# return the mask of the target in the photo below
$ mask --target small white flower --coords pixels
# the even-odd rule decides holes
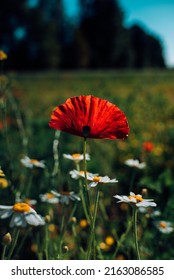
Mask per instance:
[[[155,225],[160,232],[167,234],[173,232],[174,228],[172,223],[171,222],[163,221],[165,220],[162,220],[154,222]]]
[[[139,160],[135,159],[129,159],[125,161],[125,164],[131,167],[134,167],[140,169],[144,169],[146,167],[146,163],[142,162],[140,164]]]
[[[131,191],[129,196],[122,195],[124,196],[116,195],[114,197],[120,200],[116,203],[126,202],[124,203],[129,203],[133,205],[136,205],[138,207],[155,207],[157,203],[153,202],[153,199],[143,199],[141,194],[140,196],[140,194],[136,195],[132,192]]]
[[[47,193],[43,194],[40,194],[40,198],[42,202],[47,202],[53,204],[55,204],[59,202],[59,199],[52,193]]]
[[[102,176],[104,177],[100,176],[91,176],[90,174],[88,175],[87,173],[87,180],[92,181],[88,186],[89,188],[92,187],[96,187],[98,183],[103,183],[101,184],[110,183],[117,183],[118,181],[116,178],[112,179],[111,179],[107,176]]]
[[[16,227],[14,226],[21,227],[25,227],[28,225],[37,226],[44,225],[45,223],[44,219],[39,215],[38,215],[36,211],[26,203],[16,203],[12,206],[8,206],[0,205],[0,218],[3,219],[7,218],[11,216],[12,216],[10,223],[10,227]]]
[[[67,159],[69,159],[77,163],[83,160],[84,160],[84,155],[83,154],[75,153],[73,154],[63,154],[63,157]],[[85,156],[86,160],[90,160],[90,158],[89,154],[86,153],[86,158]]]
[[[88,181],[92,181],[93,182],[89,183],[88,188],[97,186],[98,183],[104,183],[102,184],[109,183],[115,183],[119,181],[116,178],[112,179],[111,179],[107,176],[99,176],[99,174],[97,173],[94,174],[94,173],[87,172],[86,175]],[[81,177],[85,178],[85,173],[84,171],[80,171],[74,170],[69,172],[72,178],[77,179],[79,179]]]
[[[85,172],[84,171],[80,171],[73,169],[75,170],[70,171],[69,173],[73,179],[80,179],[78,178],[82,177],[84,178],[85,176]],[[98,173],[95,174],[87,172],[87,174],[91,174],[91,176],[98,176]]]
[[[111,179],[107,176],[96,176],[96,174],[88,173],[87,174],[87,179],[88,181],[92,181],[93,182],[89,183],[88,187],[90,188],[91,187],[96,187],[98,183],[103,183],[101,184],[110,183],[116,183],[119,181],[116,178],[112,179]],[[82,176],[85,177],[85,175]]]
[[[16,202],[21,202],[29,204],[31,206],[38,204],[36,203],[38,202],[34,199],[24,198],[17,197],[16,200]]]
[[[77,200],[80,201],[80,197],[76,194],[73,193],[75,192],[63,192],[65,191],[59,192],[59,193],[55,191],[51,191],[52,194],[57,198],[59,203],[65,204],[68,205],[71,199],[73,201]]]
[[[42,161],[38,161],[37,159],[31,159],[27,156],[25,156],[25,157],[21,159],[21,162],[25,167],[30,168],[38,167],[41,168],[45,168],[45,166],[44,161],[40,160]]]

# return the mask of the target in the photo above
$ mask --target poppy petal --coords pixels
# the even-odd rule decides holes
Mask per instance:
[[[52,128],[66,132],[75,135],[82,137],[94,138],[109,139],[124,139],[128,136],[129,130],[129,126],[125,114],[115,105],[106,100],[96,97],[89,95],[87,96],[81,96],[70,98],[63,104],[57,107],[53,112],[49,124]],[[88,135],[84,135],[83,129],[87,127],[88,129]]]

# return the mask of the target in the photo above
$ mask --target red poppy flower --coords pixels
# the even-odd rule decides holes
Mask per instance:
[[[144,142],[143,145],[143,150],[147,152],[152,152],[154,148],[154,144],[152,142],[148,141],[146,142]]]
[[[128,123],[126,117],[122,111],[115,105],[103,99],[89,95],[87,96],[81,96],[70,98],[63,104],[57,107],[53,112],[49,124],[52,128],[76,135],[81,137],[90,138],[113,139],[124,139],[128,136],[129,130]]]

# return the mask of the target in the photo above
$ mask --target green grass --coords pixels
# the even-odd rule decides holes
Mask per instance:
[[[14,73],[10,74],[12,92],[18,105],[18,110],[21,114],[28,143],[27,148],[22,146],[22,141],[19,128],[15,121],[11,121],[7,128],[9,151],[8,151],[3,130],[0,140],[2,145],[0,156],[0,165],[11,183],[9,188],[0,190],[0,204],[12,204],[22,182],[27,184],[30,172],[20,168],[20,159],[26,152],[31,158],[44,159],[46,163],[48,174],[36,170],[32,171],[32,184],[29,196],[38,200],[40,194],[54,189],[59,190],[78,191],[77,182],[71,179],[68,173],[74,167],[72,163],[62,157],[62,153],[82,153],[83,145],[82,139],[62,132],[59,141],[59,174],[54,179],[50,175],[54,167],[53,150],[53,144],[55,133],[48,125],[53,108],[65,102],[68,97],[91,94],[106,99],[115,104],[126,114],[130,127],[130,135],[126,141],[97,140],[93,139],[88,141],[87,149],[91,156],[91,160],[88,164],[89,171],[118,178],[119,182],[116,186],[102,186],[102,191],[99,210],[96,223],[97,241],[98,247],[104,241],[106,236],[114,236],[115,244],[97,253],[97,258],[109,259],[113,257],[119,239],[124,240],[117,253],[116,258],[121,255],[129,259],[135,258],[134,247],[131,229],[125,239],[123,238],[129,221],[131,217],[131,209],[118,205],[112,195],[118,194],[129,194],[129,190],[141,193],[143,189],[147,188],[147,196],[154,199],[157,203],[157,209],[162,212],[160,219],[174,221],[174,202],[173,185],[174,177],[173,173],[174,163],[173,157],[174,153],[174,105],[173,101],[174,95],[173,71],[148,70],[150,71],[105,71],[50,72],[36,73]],[[174,259],[174,250],[172,246],[173,233],[166,235],[159,232],[153,224],[155,218],[149,212],[145,214],[139,214],[138,219],[139,240],[141,240],[140,253],[144,259]],[[89,232],[89,227],[84,229],[80,227],[80,220],[84,218],[83,208],[78,204],[75,214],[77,221],[76,225],[68,224],[63,244],[69,246],[70,252],[61,258],[75,258],[79,259],[84,257],[83,252]],[[53,210],[58,212],[58,220],[54,216],[51,223],[55,225],[56,229],[54,238],[50,237],[50,257],[55,258],[51,242],[59,242],[59,229],[61,221],[61,206]],[[125,166],[124,161],[130,158],[136,158],[146,162],[147,168],[143,170],[135,170]],[[12,120],[16,120],[16,112],[11,104],[7,99],[7,114]],[[150,154],[143,151],[142,146],[145,141],[150,141],[155,145],[153,150]],[[40,238],[38,231],[36,235],[30,235],[29,248],[32,244],[43,245],[39,243]],[[49,207],[39,203],[37,208],[42,215],[47,215]],[[28,258],[42,256],[42,252],[33,252],[29,249]],[[3,231],[8,230],[8,226],[3,219]],[[73,206],[67,208],[67,220]],[[93,201],[95,190],[91,190],[90,196]],[[77,236],[73,235],[75,228]],[[21,254],[19,258],[26,257]]]

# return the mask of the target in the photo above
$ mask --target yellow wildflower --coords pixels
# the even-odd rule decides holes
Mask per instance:
[[[0,50],[0,61],[7,59],[7,55],[4,51]]]

